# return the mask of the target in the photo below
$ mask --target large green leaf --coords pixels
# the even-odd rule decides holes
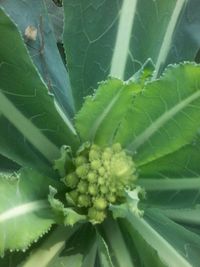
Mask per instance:
[[[60,8],[56,7],[49,0],[35,1],[21,1],[3,0],[0,4],[15,22],[19,28],[32,58],[48,87],[49,92],[54,94],[56,100],[61,108],[61,112],[66,119],[70,123],[69,117],[74,113],[74,105],[72,97],[71,88],[67,72],[58,51],[56,42],[55,33],[60,36],[56,36],[56,37],[60,38],[62,27],[59,23],[57,13],[59,13],[59,18],[62,23],[62,12]],[[37,35],[35,40],[26,37],[25,32],[28,26],[34,26],[37,30]],[[54,15],[52,12],[52,4],[54,7]],[[54,26],[54,32],[51,21],[56,28]]]
[[[154,69],[152,62],[149,58],[136,74],[135,73],[128,82],[123,82],[121,79],[111,78],[106,81],[100,83],[98,88],[95,92],[93,96],[88,96],[82,108],[76,115],[75,120],[75,124],[80,136],[82,141],[91,141],[96,143],[100,145],[108,145],[112,144],[115,135],[127,111],[131,106],[133,102],[136,95],[141,92],[145,85],[152,75]]]
[[[136,97],[131,109],[129,109],[124,119],[121,123],[115,136],[114,141],[119,142],[129,150],[134,156],[137,165],[142,165],[171,153],[188,144],[193,140],[200,126],[199,118],[200,114],[199,106],[200,104],[200,66],[188,63],[169,67],[165,72],[161,78],[153,82],[148,83],[142,93]]]
[[[69,144],[76,147],[76,143],[75,132],[73,126],[65,124],[57,112],[54,103],[53,98],[48,94],[47,89],[33,65],[19,32],[13,22],[0,9],[0,29],[2,38],[0,44],[0,126],[1,130],[0,137],[0,152],[4,155],[22,165],[36,166],[41,169],[45,169],[44,165],[51,164],[52,161],[59,156],[59,147],[63,144]],[[13,49],[13,42],[15,45]]]
[[[177,178],[168,179],[170,178],[158,179],[154,179],[150,178],[146,179],[138,179],[137,183],[145,189],[146,193],[146,198],[142,202],[142,207],[149,207],[159,209],[163,213],[173,219],[180,222],[190,224],[200,224],[200,196],[199,192],[200,184],[200,177],[194,177],[196,178],[189,177],[191,178]]]
[[[89,0],[83,1],[64,0],[65,19],[64,36],[64,43],[67,55],[67,65],[69,69],[70,78],[77,107],[79,108],[82,103],[82,98],[92,92],[92,88],[96,88],[99,81],[106,79],[108,75],[125,80],[130,78],[150,56],[156,67],[154,78],[158,75],[168,63],[179,62],[185,60],[194,60],[196,54],[200,43],[198,36],[200,25],[199,13],[200,7],[198,0],[193,1],[181,0],[176,1],[174,0],[165,1],[161,0],[133,0],[93,1]]]
[[[65,245],[77,229],[77,227],[73,228],[66,227],[62,226],[59,226],[51,232],[44,242],[41,243],[39,247],[34,250],[24,261],[23,263],[18,266],[23,267],[33,267],[37,266],[44,267],[62,267],[66,265],[64,264],[69,264],[69,266],[75,267],[76,265],[71,264],[73,263],[72,258],[63,256],[62,253],[65,248]],[[73,259],[75,264],[81,261],[80,255],[78,255],[77,259]],[[77,267],[79,266],[78,263]]]
[[[30,255],[20,267],[34,267],[38,265],[38,263],[40,267],[61,267],[65,266],[76,267],[93,267],[95,262],[97,249],[95,237],[95,233],[94,229],[91,229],[91,225],[77,225],[74,227],[64,227],[60,226],[52,232],[46,240]]]
[[[192,232],[181,226],[175,223],[157,211],[151,210],[146,210],[144,218],[141,218],[132,214],[131,212],[127,212],[124,225],[131,235],[137,248],[140,253],[141,260],[144,264],[145,267],[160,267],[162,266],[175,267],[179,266],[184,267],[198,267],[200,259],[199,251],[200,243],[200,237]]]
[[[197,235],[192,233],[192,232],[168,219],[156,210],[148,210],[150,211],[146,212],[145,220],[149,225],[151,227],[155,229],[157,233],[165,239],[165,241],[172,245],[180,255],[184,257],[189,264],[193,267],[197,267],[199,266],[200,258],[199,252],[200,242],[200,237]],[[181,264],[178,265],[182,266]]]
[[[112,144],[113,139],[117,129],[126,112],[128,108],[131,104],[133,100],[134,93],[137,89],[137,84],[131,83],[128,85],[117,79],[110,79],[107,81],[101,83],[95,95],[87,98],[82,109],[80,111],[76,116],[76,126],[82,140],[83,141],[91,141],[101,145],[107,145]]]
[[[105,221],[103,225],[103,229],[105,233],[105,240],[109,249],[111,259],[113,260],[114,266],[122,267],[126,266],[127,267],[132,267],[136,266],[132,260],[133,256],[134,253],[130,253],[130,249],[120,230],[118,223],[110,217],[106,220]]]
[[[62,43],[62,39],[64,23],[64,12],[63,7],[59,6],[58,6],[51,0],[45,0],[48,13],[53,26],[54,32],[54,34],[56,38],[57,42]]]
[[[159,178],[168,177],[172,178],[172,177],[176,178],[178,177],[182,178],[187,177],[195,177],[200,175],[200,166],[199,162],[200,148],[200,136],[196,136],[191,143],[186,145],[182,147],[176,151],[158,159],[150,162],[148,164],[140,165],[139,169],[140,177],[145,178],[155,178],[155,177]]]
[[[114,267],[114,265],[113,264],[110,256],[108,247],[106,243],[102,237],[101,235],[97,235],[98,249],[98,253],[100,265],[102,267]]]
[[[52,216],[52,212],[47,200],[48,186],[50,184],[55,185],[54,181],[45,177],[30,169],[23,169],[20,173],[11,175],[0,174],[0,254],[3,255],[6,250],[26,250],[30,245],[32,243],[36,241],[49,230],[52,224],[55,223]]]
[[[126,237],[126,242],[130,241],[129,242],[129,247],[130,253],[135,255],[136,253],[138,254],[138,258],[137,262],[135,266],[138,267],[168,267],[170,266],[164,264],[160,259],[157,252],[146,242],[141,233],[138,232],[128,223],[120,220],[120,224],[123,232]]]
[[[60,200],[54,197],[56,196],[57,190],[53,187],[50,186],[50,192],[48,196],[48,200],[52,209],[54,212],[54,216],[57,223],[61,224],[68,225],[72,226],[78,222],[82,222],[86,220],[86,216],[82,214],[80,214],[71,207],[65,207],[65,204]],[[67,201],[66,202],[67,204]]]

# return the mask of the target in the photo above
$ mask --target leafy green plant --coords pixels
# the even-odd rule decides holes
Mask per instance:
[[[46,267],[76,266],[87,267],[138,267],[143,266],[198,267],[200,260],[199,250],[200,246],[199,217],[200,155],[199,119],[200,113],[200,66],[194,62],[199,48],[198,31],[200,24],[198,1],[171,0],[133,1],[74,1],[69,0],[57,1],[58,7],[51,1],[19,1],[5,0],[1,2],[0,15],[0,160],[0,266],[5,267],[31,267],[35,266]]]

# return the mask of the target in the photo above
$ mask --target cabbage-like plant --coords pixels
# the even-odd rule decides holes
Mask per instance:
[[[25,1],[0,0],[0,7],[0,181],[0,267],[79,267],[199,267],[200,252],[200,135],[200,71],[198,50],[200,43],[198,35],[200,28],[200,5],[198,1],[174,0],[165,1],[161,0],[107,0],[103,1],[85,0],[68,0],[60,1]]]

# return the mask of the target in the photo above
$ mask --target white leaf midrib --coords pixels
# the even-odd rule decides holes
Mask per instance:
[[[51,142],[41,131],[41,130],[34,125],[29,119],[24,116],[20,110],[16,108],[12,102],[1,92],[0,93],[0,113],[5,116],[30,143],[48,160],[51,162],[54,158],[58,157],[60,153],[59,150],[56,145]]]
[[[126,64],[129,51],[129,47],[131,36],[133,24],[136,12],[137,0],[124,0],[121,9],[119,22],[117,34],[111,62],[110,75],[110,76],[115,77],[120,79],[124,79]]]
[[[123,89],[123,85],[122,88],[119,88],[118,92],[115,94],[111,101],[110,100],[108,104],[104,109],[104,110],[96,119],[92,127],[91,126],[90,135],[91,140],[94,140],[95,138],[95,136],[102,123],[113,107],[119,98]]]
[[[189,178],[175,178],[167,179],[169,178],[162,179],[164,178],[158,179],[139,179],[137,183],[138,184],[143,187],[146,189],[144,190],[153,191],[159,191],[178,190],[194,190],[198,188],[200,188],[200,177],[191,178],[193,177]]]
[[[180,223],[186,223],[191,225],[195,225],[199,226],[200,222],[200,210],[197,208],[192,208],[172,209],[174,208],[168,209],[164,208],[163,210],[162,208],[162,213],[168,217],[169,218]]]
[[[157,58],[155,65],[155,70],[152,79],[155,79],[157,76],[159,72],[162,65],[165,61],[169,52],[173,36],[180,14],[188,0],[177,0],[172,14],[169,20],[169,22],[166,29],[162,44],[161,44]]]
[[[133,142],[128,146],[128,149],[132,150],[136,150],[139,147],[144,143],[166,123],[172,118],[179,112],[183,109],[193,101],[200,97],[200,90],[198,90],[183,100],[179,102],[178,103],[178,104],[174,106],[170,109],[166,111],[159,117],[148,127],[139,135],[135,138]]]
[[[21,204],[7,210],[1,213],[0,214],[0,224],[10,220],[18,218],[18,217],[26,215],[39,210],[44,209],[49,207],[49,205],[47,201],[45,200],[36,200],[38,201],[33,201]]]
[[[171,267],[175,267],[179,266],[184,267],[193,267],[175,248],[154,229],[152,228],[148,222],[144,219],[137,216],[133,215],[134,217],[131,223],[133,224],[134,228],[138,231],[151,247],[153,247],[157,252],[160,257],[167,266]]]

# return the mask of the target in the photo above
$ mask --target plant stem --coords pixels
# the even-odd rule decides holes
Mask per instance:
[[[131,216],[127,216],[128,221],[134,229],[140,233],[140,234],[146,241],[158,254],[160,258],[165,263],[167,263],[167,266],[174,267],[180,266],[183,267],[192,267],[191,265],[170,243],[169,244],[165,238],[164,238],[154,229],[152,227],[145,219],[139,217],[132,214]]]
[[[171,178],[173,179],[138,179],[137,184],[145,188],[145,190],[150,191],[155,191],[159,190],[163,191],[176,190],[189,190],[198,189],[200,186],[200,178],[183,178],[179,179],[175,178]]]
[[[48,266],[48,265],[55,256],[56,255],[64,248],[66,242],[74,232],[77,228],[78,227],[70,228],[71,227],[58,226],[50,235],[48,239],[41,245],[39,249],[37,249],[32,253],[21,267],[33,267],[37,266],[44,267]]]
[[[107,240],[109,240],[110,245],[113,251],[118,264],[118,266],[122,267],[126,266],[127,267],[134,267],[134,265],[129,254],[128,249],[125,243],[121,232],[118,223],[114,220],[109,220],[106,220],[103,226],[104,226],[104,230],[107,237]]]
[[[180,209],[182,210],[174,209],[162,209],[162,213],[163,213],[168,217],[173,220],[177,221],[181,223],[195,224],[199,225],[200,223],[200,209]]]

